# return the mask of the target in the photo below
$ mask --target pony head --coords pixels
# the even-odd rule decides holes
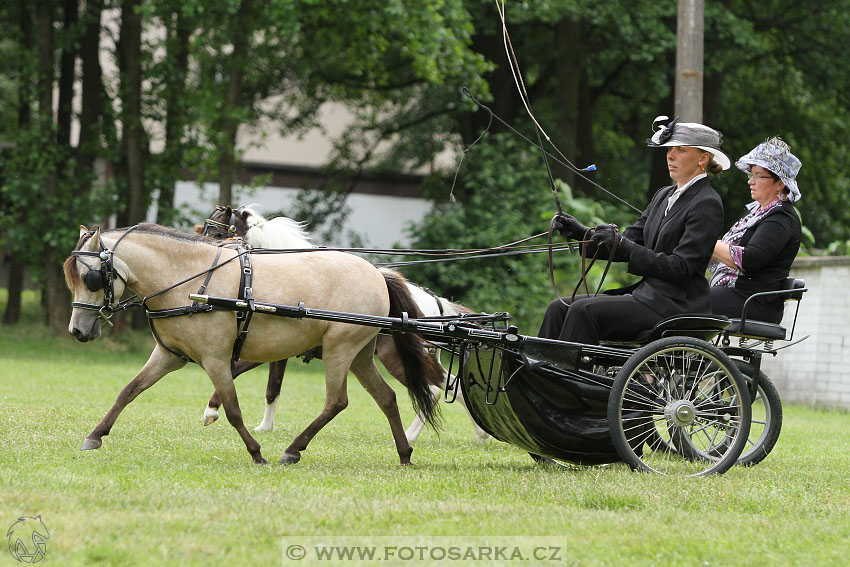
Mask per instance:
[[[113,254],[102,244],[100,226],[91,231],[81,225],[80,230],[80,238],[71,256],[66,259],[64,266],[66,283],[73,296],[72,311],[69,327],[69,333],[81,342],[97,339],[101,334],[101,320],[108,321],[113,307],[119,300],[125,289],[127,279],[115,269]]]

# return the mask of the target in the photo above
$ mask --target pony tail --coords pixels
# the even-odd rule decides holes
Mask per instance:
[[[430,385],[440,386],[443,382],[444,376],[443,369],[434,358],[428,354],[424,339],[416,333],[405,332],[392,334],[396,348],[400,355],[408,385],[408,390],[415,411],[424,418],[427,424],[436,431],[440,428],[441,422],[440,409],[431,391]],[[390,317],[401,317],[404,311],[411,317],[421,317],[421,313],[407,287],[405,278],[401,274],[388,270],[381,270],[387,286],[390,300]]]

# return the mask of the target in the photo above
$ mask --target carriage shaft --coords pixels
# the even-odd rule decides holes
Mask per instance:
[[[212,296],[200,294],[189,294],[189,299],[195,301],[234,311],[252,311],[264,314],[297,319],[306,318],[348,323],[381,328],[394,332],[414,332],[433,340],[445,340],[447,337],[488,344],[509,345],[526,338],[513,332],[482,329],[457,320],[447,321],[428,321],[404,316],[400,318],[379,316],[315,309],[307,307],[301,302],[297,306],[256,302],[249,303],[245,300]]]

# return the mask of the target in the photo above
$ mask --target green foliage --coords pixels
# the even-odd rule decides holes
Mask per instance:
[[[493,139],[473,150],[456,192],[465,209],[486,210],[490,215],[461,212],[445,204],[447,150],[456,152],[481,132],[488,117],[458,93],[463,85],[526,135],[533,131],[509,72],[495,3],[454,0],[355,2],[348,0],[253,0],[253,12],[240,24],[240,0],[142,0],[142,122],[152,153],[144,156],[145,197],[166,193],[187,169],[201,183],[218,178],[222,156],[231,152],[223,124],[235,122],[261,144],[268,134],[296,135],[321,124],[320,108],[327,102],[343,103],[355,118],[334,141],[324,195],[306,194],[294,216],[309,220],[328,218],[331,230],[347,212],[344,200],[354,180],[368,172],[434,172],[425,191],[436,199],[438,218],[415,229],[423,245],[447,248],[465,232],[467,241],[490,246],[543,230],[553,210],[537,151],[514,142],[511,152],[499,152]],[[822,0],[812,7],[792,0],[732,1],[705,5],[704,121],[725,133],[724,148],[734,160],[769,135],[782,135],[804,163],[798,180],[804,197],[797,206],[807,232],[807,249],[823,249],[850,236],[850,175],[845,166],[850,158],[850,62],[837,47],[845,44],[850,20],[845,0]],[[652,169],[663,157],[643,146],[653,116],[672,113],[676,39],[676,4],[643,0],[513,0],[505,4],[508,29],[536,117],[568,158],[582,166],[597,163],[593,180],[640,208],[662,181]],[[125,213],[129,202],[121,123],[120,50],[101,32],[103,56],[113,58],[104,72],[94,148],[56,147],[48,123],[37,120],[37,87],[40,70],[32,30],[37,14],[34,3],[0,2],[0,18],[7,24],[0,42],[0,246],[37,265],[44,245],[65,251],[76,238],[76,227]],[[509,309],[530,328],[547,297],[546,263],[536,256],[499,261],[498,267],[441,272],[436,266],[423,276],[478,308]],[[627,225],[634,215],[613,204],[595,212],[596,203],[616,201],[556,166],[554,172],[574,189],[562,197],[582,220],[597,219]],[[80,22],[66,29],[63,11],[69,3],[53,3],[55,64],[82,46],[85,19],[95,2],[80,3]],[[743,174],[734,169],[714,182],[725,201],[727,227],[741,216],[749,196]],[[556,274],[562,294],[571,291],[577,272],[573,258],[557,259]],[[114,178],[99,186],[91,167],[78,161],[86,152],[106,164]],[[237,67],[244,77],[236,106],[228,103],[229,72]],[[180,223],[192,215],[162,207],[160,221]],[[518,181],[539,188],[540,204],[515,188]],[[247,53],[238,61],[232,56],[237,37],[248,37]],[[42,196],[56,173],[56,197]],[[611,285],[629,278],[615,270]],[[520,227],[512,233],[502,223]]]
[[[470,151],[458,181],[457,192],[466,196],[462,202],[450,203],[445,178],[433,178],[429,190],[439,202],[432,213],[411,230],[417,248],[477,249],[495,247],[546,232],[556,210],[541,154],[509,134],[487,136]],[[411,280],[431,288],[440,295],[460,302],[475,310],[488,312],[508,311],[523,332],[533,334],[539,325],[545,306],[554,296],[548,277],[548,263],[546,254],[523,255],[415,265],[403,270]],[[559,181],[561,201],[565,211],[573,213],[584,222],[593,225],[602,222],[622,222],[626,215],[614,208],[589,199],[574,199],[566,185]],[[571,293],[580,273],[580,261],[577,255],[561,252],[555,255],[555,272],[561,295]],[[590,283],[598,282],[599,273],[593,273]],[[538,245],[545,243],[546,237],[531,242]],[[557,232],[552,240],[563,242]]]

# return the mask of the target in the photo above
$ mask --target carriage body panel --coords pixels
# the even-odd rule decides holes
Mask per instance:
[[[460,383],[470,411],[479,426],[496,438],[538,455],[584,464],[600,464],[619,460],[611,441],[606,414],[610,388],[583,381],[577,372],[569,371],[548,362],[530,359],[521,352],[503,349],[494,361],[488,349],[474,348],[470,353]],[[492,371],[508,378],[507,383],[500,386],[498,390],[488,389],[488,376],[481,371],[489,372],[491,364],[501,365]]]

